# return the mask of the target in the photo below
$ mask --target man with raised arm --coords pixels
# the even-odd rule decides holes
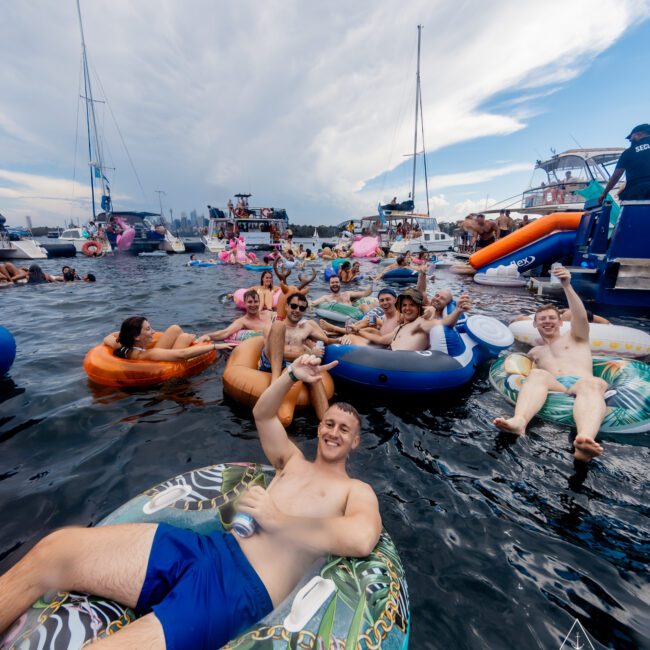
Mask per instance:
[[[329,555],[363,557],[370,553],[380,537],[381,522],[376,495],[370,486],[347,475],[346,458],[360,443],[360,417],[354,408],[342,402],[331,406],[318,426],[318,446],[315,461],[308,461],[289,437],[275,414],[293,382],[319,383],[321,370],[331,368],[335,362],[321,368],[317,356],[303,355],[261,395],[253,411],[263,450],[277,472],[268,490],[253,486],[239,501],[238,509],[256,519],[256,533],[244,539],[228,532],[205,535],[163,524],[128,524],[91,528],[66,528],[48,535],[0,579],[0,632],[5,630],[34,602],[49,589],[88,592],[135,608],[142,618],[91,646],[103,650],[205,650],[218,648],[265,615],[286,598],[314,562]]]
[[[243,298],[246,314],[234,320],[230,325],[223,329],[205,334],[211,341],[222,341],[242,330],[247,330],[261,333],[266,335],[270,329],[272,322],[271,312],[267,310],[263,311],[260,310],[260,298],[258,292],[254,289],[249,289],[244,293]]]
[[[373,288],[372,281],[370,286],[367,289],[358,291],[345,291],[341,292],[341,279],[337,276],[332,276],[329,280],[329,285],[330,293],[322,296],[312,301],[312,306],[315,306],[323,302],[335,302],[348,305],[352,305],[352,300],[369,296],[372,292]]]
[[[536,311],[533,322],[545,344],[531,349],[528,355],[534,362],[534,367],[527,377],[517,399],[514,415],[510,418],[498,417],[493,423],[502,430],[519,435],[524,435],[528,424],[543,406],[549,391],[561,392],[575,395],[573,412],[577,433],[574,443],[575,459],[586,462],[603,453],[603,449],[595,440],[606,411],[604,395],[607,389],[607,382],[593,376],[592,356],[589,340],[589,324],[586,310],[581,300],[571,285],[571,275],[567,269],[560,267],[553,270],[554,275],[560,279],[571,311],[571,330],[565,334],[559,333],[562,322],[559,310],[553,305],[544,305]]]

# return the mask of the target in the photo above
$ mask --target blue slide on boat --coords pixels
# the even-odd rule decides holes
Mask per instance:
[[[520,273],[542,265],[554,263],[568,257],[572,256],[576,240],[577,231],[560,231],[554,232],[492,262],[481,267],[477,272],[481,273],[491,268],[495,268],[501,265],[507,266],[514,263]]]

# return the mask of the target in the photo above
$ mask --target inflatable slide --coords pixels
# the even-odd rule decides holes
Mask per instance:
[[[469,261],[474,268],[482,272],[503,265],[516,264],[520,273],[541,265],[553,263],[571,254],[575,245],[576,233],[582,217],[581,212],[564,212],[546,215],[471,255]]]

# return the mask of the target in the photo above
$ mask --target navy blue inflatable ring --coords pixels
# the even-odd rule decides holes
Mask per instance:
[[[0,376],[5,375],[11,367],[14,361],[16,354],[16,344],[13,336],[7,329],[0,325]]]
[[[364,388],[402,394],[407,393],[417,394],[438,392],[463,386],[471,380],[479,364],[496,356],[514,342],[514,338],[507,327],[496,319],[481,315],[468,317],[464,332],[440,325],[433,328],[430,334],[430,349],[422,351],[391,350],[374,346],[330,345],[326,347],[324,364],[336,360],[339,364],[330,370],[333,377]]]

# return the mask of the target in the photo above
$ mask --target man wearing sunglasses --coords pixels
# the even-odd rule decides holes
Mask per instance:
[[[276,338],[273,333],[282,330],[274,329],[265,331],[265,344],[261,354],[259,369],[266,372],[272,372],[271,358],[273,359],[273,350],[278,346],[283,346],[282,361],[282,369],[304,354],[312,354],[322,358],[324,354],[324,349],[313,346],[315,342],[322,342],[326,344],[332,341],[316,322],[304,317],[308,306],[307,298],[302,293],[294,292],[287,297],[287,315],[284,324],[284,337]],[[308,385],[312,403],[318,417],[322,417],[329,404],[322,381]]]

